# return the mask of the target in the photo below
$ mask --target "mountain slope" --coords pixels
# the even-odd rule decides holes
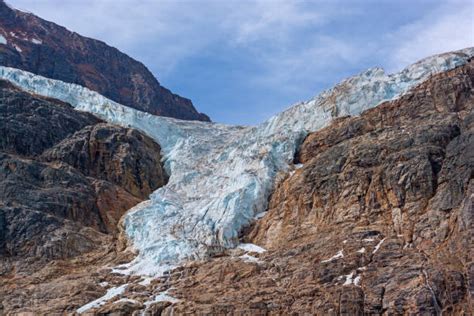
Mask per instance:
[[[51,22],[46,21],[32,14],[12,9],[2,0],[0,4],[0,65],[8,66],[26,70],[47,77],[81,85],[98,92],[107,97],[124,105],[157,115],[172,117],[188,120],[196,120],[209,121],[208,117],[204,114],[197,112],[190,100],[179,96],[162,87],[156,79],[145,66],[115,48],[111,47],[100,41],[81,36]]]
[[[27,91],[69,102],[77,109],[90,112],[112,123],[139,128],[160,144],[166,170],[171,172],[169,182],[127,213],[122,222],[125,235],[138,254],[134,261],[120,266],[106,266],[117,261],[96,260],[85,269],[83,259],[48,266],[48,270],[20,280],[11,277],[3,288],[8,295],[3,304],[8,311],[55,313],[78,311],[106,314],[128,315],[140,310],[147,313],[168,315],[185,313],[258,315],[295,313],[328,315],[397,314],[469,314],[473,308],[469,290],[473,283],[472,246],[472,133],[474,91],[473,48],[426,58],[391,76],[376,68],[347,79],[313,99],[296,105],[255,127],[228,126],[214,123],[184,121],[155,116],[128,108],[82,87],[42,77],[16,69],[0,67],[0,77],[19,85]],[[54,156],[81,169],[91,161],[61,153],[84,142],[75,140],[56,144]],[[76,267],[68,272],[62,266]],[[18,297],[22,304],[13,303]]]
[[[434,76],[399,99],[379,105],[362,113],[359,117],[342,117],[325,128],[309,135],[301,146],[296,160],[303,166],[287,175],[272,194],[267,213],[243,234],[243,240],[265,248],[264,253],[257,247],[231,251],[217,258],[189,264],[172,271],[170,275],[156,280],[148,289],[155,295],[165,292],[168,297],[162,305],[164,315],[185,313],[205,315],[471,315],[474,310],[472,287],[474,283],[474,225],[474,60],[467,65]],[[123,305],[110,303],[97,310],[103,314],[123,309]],[[136,291],[126,295],[140,302],[149,300]],[[128,309],[140,309],[140,304],[129,304]]]
[[[107,124],[90,114],[74,110],[70,105],[57,100],[41,98],[25,92],[0,79],[0,186],[0,277],[8,276],[14,270],[16,274],[29,273],[35,270],[36,264],[41,265],[56,259],[67,259],[111,244],[110,238],[117,233],[119,221],[124,212],[147,197],[154,190],[166,183],[166,176],[161,167],[160,146],[148,137],[135,130]]]
[[[227,248],[236,246],[242,229],[249,225],[258,213],[264,211],[275,183],[283,173],[293,168],[293,158],[299,144],[308,132],[316,131],[328,125],[332,119],[346,115],[356,115],[386,100],[396,99],[433,75],[467,64],[474,53],[474,49],[469,48],[459,51],[428,57],[394,74],[385,74],[382,69],[371,69],[346,80],[309,101],[296,105],[255,127],[242,127],[200,122],[181,121],[147,114],[116,103],[83,87],[45,78],[15,69],[0,67],[0,76],[15,83],[32,92],[61,99],[81,110],[90,112],[110,122],[141,129],[159,143],[162,148],[166,169],[171,178],[166,186],[154,192],[146,203],[142,203],[126,214],[124,219],[125,231],[134,248],[139,251],[139,255],[126,272],[154,275],[190,259],[206,257]]]

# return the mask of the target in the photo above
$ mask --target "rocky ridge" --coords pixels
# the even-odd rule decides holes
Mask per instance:
[[[118,260],[127,254],[112,256],[116,251],[119,221],[126,211],[147,197],[154,190],[166,182],[167,178],[161,166],[160,146],[148,137],[133,129],[120,127],[105,123],[92,115],[74,110],[70,105],[57,100],[32,95],[19,89],[6,81],[0,81],[0,132],[2,136],[0,143],[0,253],[0,314],[23,306],[23,298],[15,293],[14,289],[24,280],[32,280],[32,276],[46,266],[59,262],[67,265],[84,255],[86,259],[108,254],[108,261]],[[63,276],[71,272],[62,271],[59,275]]]
[[[100,41],[82,36],[54,23],[42,19],[32,14],[13,9],[1,0],[0,5],[0,65],[22,69],[46,77],[84,86],[124,105],[157,115],[172,117],[187,120],[210,121],[209,117],[202,113],[197,112],[190,100],[175,94],[163,87],[144,65],[116,49]]]

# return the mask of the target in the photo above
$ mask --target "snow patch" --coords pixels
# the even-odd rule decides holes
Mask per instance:
[[[135,304],[139,304],[140,302],[136,300],[127,298],[122,298],[114,302],[113,303],[113,304],[117,304],[123,302],[127,302]]]
[[[4,36],[0,35],[0,44],[2,44],[6,45],[7,44],[7,40]]]
[[[248,243],[243,243],[239,245],[238,248],[248,252],[262,253],[266,251],[267,250],[263,248],[254,244]]]
[[[343,250],[340,250],[339,252],[330,258],[325,260],[322,260],[321,263],[325,263],[330,262],[334,260],[336,260],[340,258],[343,258],[344,257],[343,252]]]
[[[130,274],[128,272],[130,267],[133,263],[133,259],[131,262],[127,263],[121,264],[113,268],[112,269],[111,273],[114,273],[126,275]]]
[[[253,256],[246,254],[243,255],[238,258],[245,260],[243,261],[247,262],[260,263],[262,262],[257,258]]]
[[[141,275],[149,278],[150,280],[154,278],[162,276],[168,271],[173,269],[178,266],[164,263],[158,266],[153,263],[155,262],[153,258],[146,258],[142,260],[138,256],[135,259],[128,263],[113,268],[111,272],[124,275],[129,275],[136,274],[136,271],[139,270]],[[144,282],[148,278],[145,278]]]
[[[139,284],[145,286],[149,285],[154,278],[152,277],[148,277],[146,276],[142,278],[144,279],[137,284]]]
[[[364,247],[360,249],[356,252],[361,253],[365,253],[366,251],[366,250]]]
[[[145,302],[144,305],[148,306],[147,307],[152,304],[158,302],[165,302],[163,301],[174,303],[172,304],[179,302],[180,300],[173,297],[167,294],[168,291],[164,291],[155,296],[154,299]]]
[[[359,286],[361,277],[354,272],[351,272],[350,274],[343,276],[339,277],[341,278],[345,277],[345,282],[343,283],[343,287],[344,286],[352,285]]]
[[[125,290],[128,285],[129,284],[125,284],[118,287],[114,287],[107,290],[107,293],[103,296],[91,302],[86,304],[79,308],[76,312],[80,314],[85,312],[89,310],[90,309],[99,307],[105,304],[106,302],[115,297],[122,294]]]
[[[303,164],[294,164],[293,166],[293,170],[291,170],[289,174],[290,174],[291,177],[294,173],[295,175],[296,170],[301,169],[303,166]]]
[[[31,42],[38,45],[42,44],[42,40],[40,40],[38,39],[34,38],[30,40]]]
[[[359,275],[353,279],[353,284],[357,286],[359,286],[360,282],[360,275]]]
[[[354,272],[352,272],[344,277],[346,277],[346,279],[343,285],[345,286],[353,284],[353,278]]]
[[[259,219],[263,218],[268,212],[266,210],[265,212],[261,212],[255,215],[254,219],[258,220]]]
[[[383,238],[375,247],[372,253],[373,254],[375,254],[379,249],[382,244],[385,240],[387,238]]]

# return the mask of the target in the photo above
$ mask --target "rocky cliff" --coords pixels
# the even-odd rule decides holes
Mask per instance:
[[[0,4],[0,65],[23,69],[46,77],[77,84],[87,87],[119,103],[153,114],[189,120],[209,121],[209,117],[196,111],[191,100],[178,96],[162,86],[144,65],[116,49],[100,41],[82,36],[53,23],[42,19],[32,14],[12,9],[2,0]]]
[[[96,310],[100,314],[126,314],[145,309],[151,314],[272,315],[299,314],[326,315],[470,315],[473,310],[472,291],[474,264],[473,232],[474,108],[474,61],[466,65],[432,77],[397,100],[386,102],[355,117],[345,117],[335,120],[328,127],[307,136],[294,160],[301,165],[278,184],[270,200],[268,211],[242,234],[243,241],[261,246],[243,246],[207,260],[189,263],[146,285],[130,284],[127,290]]]
[[[167,293],[180,301],[166,308],[166,313],[228,314],[251,315],[311,314],[316,315],[467,315],[473,312],[474,256],[473,203],[474,133],[474,61],[466,66],[435,76],[399,99],[366,111],[359,117],[345,117],[337,120],[324,129],[309,135],[302,145],[296,159],[302,166],[280,183],[272,195],[267,213],[244,234],[243,239],[266,248],[266,252],[214,259],[177,270],[154,287],[160,290],[170,289]]]
[[[78,104],[111,120],[138,125],[157,139],[161,137],[175,179],[182,179],[188,186],[196,177],[202,180],[196,190],[183,190],[192,201],[214,194],[220,198],[232,170],[224,169],[222,177],[207,181],[206,175],[216,175],[216,164],[231,165],[241,175],[231,180],[238,185],[244,183],[242,177],[259,173],[267,162],[274,170],[281,165],[268,163],[275,155],[294,151],[271,151],[273,147],[284,148],[286,134],[293,125],[306,124],[316,128],[299,144],[292,169],[279,168],[273,188],[265,211],[250,219],[253,224],[240,232],[240,245],[233,249],[220,248],[196,260],[187,262],[157,277],[130,274],[127,270],[132,264],[117,265],[132,260],[130,256],[111,247],[96,248],[68,260],[53,261],[32,275],[4,274],[0,295],[5,313],[32,312],[47,314],[71,313],[75,311],[103,315],[174,315],[178,314],[225,315],[442,315],[470,315],[474,309],[472,298],[474,277],[473,221],[474,113],[474,61],[467,54],[456,52],[454,56],[462,56],[462,62],[435,72],[429,68],[448,64],[445,56],[435,56],[395,75],[387,76],[378,68],[345,81],[314,100],[294,107],[263,124],[263,128],[248,129],[195,122],[170,121],[145,115],[135,115],[125,108],[107,103],[101,108]],[[35,161],[44,164],[64,164],[81,175],[104,181],[138,198],[136,188],[147,191],[153,181],[140,173],[124,173],[122,165],[134,160],[116,156],[124,150],[113,141],[102,141],[102,123],[82,112],[85,117],[76,121],[77,129],[67,138],[44,135],[48,143],[47,150],[38,150]],[[151,200],[131,210],[128,215],[145,210],[130,226],[143,234],[138,239],[147,255],[138,259],[152,267],[170,257],[170,252],[160,251],[160,245],[147,242],[151,234],[165,236],[165,230],[147,229],[165,226],[180,211],[175,184],[168,185],[156,192]],[[206,237],[198,224],[185,229],[191,214],[184,212],[183,219],[166,228],[173,234],[168,243],[184,254],[178,239],[182,230],[189,236]],[[237,190],[221,213],[220,222],[241,201],[256,197]],[[55,84],[37,78],[12,76],[27,87],[36,82],[40,91]],[[84,186],[79,178],[70,181],[63,175],[47,178]],[[101,228],[92,222],[81,225],[102,237]],[[131,143],[131,131],[107,139],[124,139]],[[98,148],[115,153],[114,157],[94,152]],[[179,142],[178,131],[186,131],[186,142]],[[5,145],[5,154],[12,155],[15,145]],[[204,215],[197,219],[213,226],[211,221],[203,221],[210,208],[209,202]],[[407,81],[412,88],[394,94],[394,88],[407,87]],[[190,161],[184,154],[183,148],[195,154]],[[65,212],[74,223],[77,211]],[[277,139],[267,147],[265,141],[275,134]],[[138,180],[132,186],[128,180],[131,174]],[[251,143],[257,131],[264,136]],[[212,193],[205,186],[217,183]],[[247,160],[238,160],[242,153],[248,154]],[[249,215],[239,208],[238,216]],[[11,137],[17,143],[25,137]],[[221,141],[214,148],[213,137]],[[264,182],[257,181],[253,192]],[[21,159],[31,159],[27,151]],[[112,193],[102,201],[111,201]],[[321,117],[323,124],[313,122]],[[342,113],[353,114],[336,118]],[[115,176],[110,170],[122,173]]]
[[[148,137],[133,129],[120,127],[105,123],[92,115],[74,110],[69,104],[29,94],[4,81],[0,81],[0,196],[0,278],[1,282],[0,297],[5,298],[5,292],[12,289],[5,286],[9,282],[16,283],[18,278],[27,277],[45,265],[56,260],[70,259],[92,251],[112,248],[121,216],[129,209],[147,197],[151,192],[165,183],[167,178],[161,166],[160,146]]]

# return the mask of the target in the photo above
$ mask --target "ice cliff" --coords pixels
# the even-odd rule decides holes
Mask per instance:
[[[309,101],[297,104],[256,127],[231,126],[212,123],[185,121],[155,116],[123,106],[81,86],[49,79],[16,69],[0,67],[0,78],[8,80],[26,90],[41,95],[56,98],[69,103],[78,109],[90,112],[110,122],[139,129],[155,139],[162,147],[166,168],[170,176],[169,183],[152,194],[149,200],[138,205],[128,212],[124,221],[126,233],[139,254],[135,260],[127,266],[127,272],[153,275],[178,264],[186,259],[202,257],[226,247],[237,246],[239,232],[254,219],[257,214],[265,210],[268,198],[278,175],[291,169],[295,150],[308,132],[315,131],[327,125],[333,117],[348,115],[356,115],[387,100],[395,99],[434,74],[448,70],[464,64],[474,55],[474,47],[465,50],[430,57],[412,65],[398,73],[389,75],[379,68],[374,68],[346,80]]]

